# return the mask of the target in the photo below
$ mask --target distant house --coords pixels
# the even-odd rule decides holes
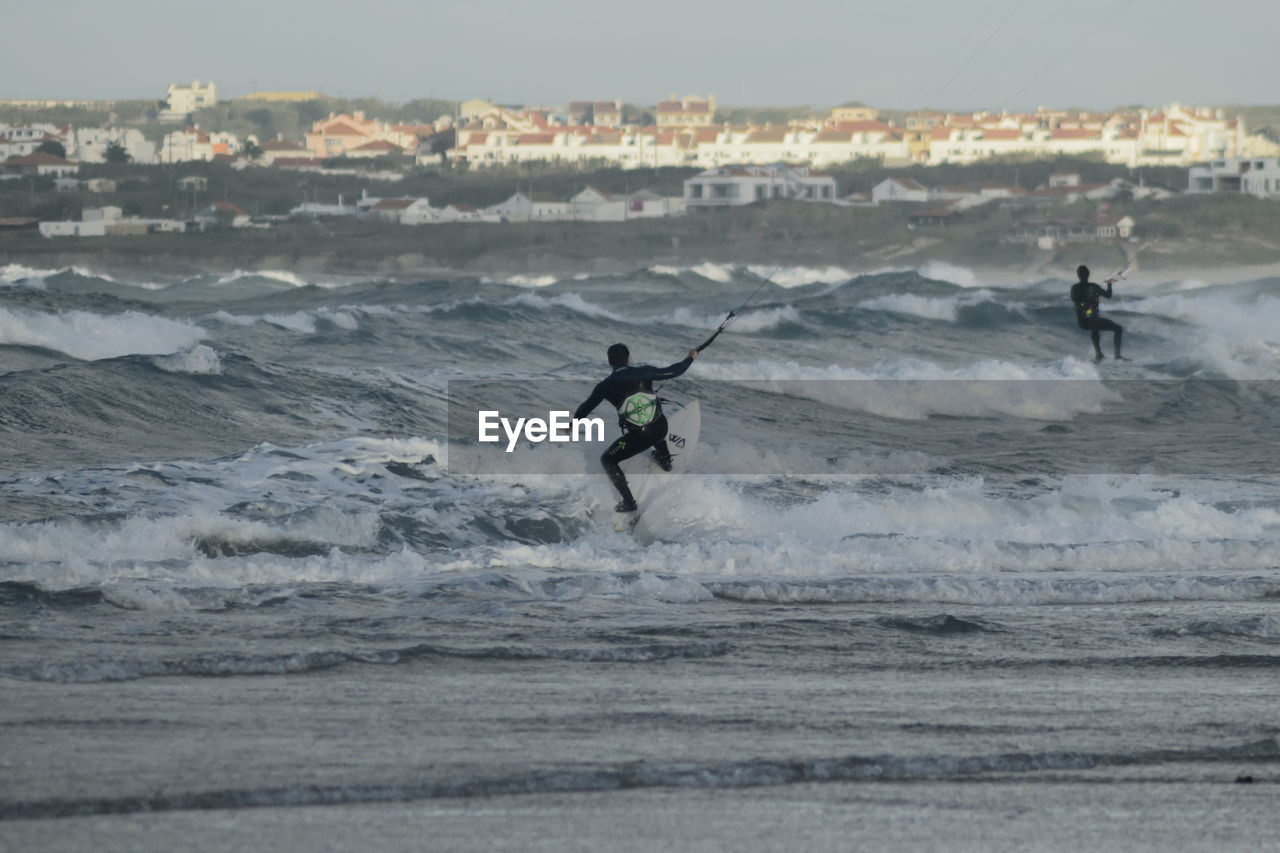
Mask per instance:
[[[412,132],[388,126],[377,120],[367,119],[362,110],[349,114],[330,114],[329,118],[315,122],[310,132],[306,133],[306,148],[315,158],[324,159],[349,155],[352,151],[377,140],[388,142],[402,148],[415,146],[418,141],[417,135]]]
[[[310,152],[300,144],[281,138],[266,141],[259,146],[260,154],[258,160],[264,165],[273,165],[278,159],[287,158],[296,158],[305,157],[310,159]]]
[[[683,198],[666,198],[648,190],[641,190],[627,194],[608,194],[591,187],[587,187],[569,200],[570,218],[582,220],[611,221],[679,215],[684,212]]]
[[[691,212],[730,208],[770,199],[788,199],[834,203],[836,199],[836,182],[831,176],[802,167],[778,164],[764,166],[754,164],[709,169],[684,181],[684,200],[686,209]]]
[[[211,161],[218,155],[236,155],[240,149],[239,139],[234,134],[222,132],[209,133],[196,126],[189,126],[182,130],[169,133],[163,138],[159,159],[161,163],[172,163],[192,161]]]
[[[709,127],[714,124],[715,101],[714,96],[709,96],[705,99],[691,95],[677,100],[673,93],[668,100],[659,102],[656,109],[656,124],[660,128]]]
[[[484,213],[496,215],[510,220],[548,220],[569,218],[570,204],[557,198],[553,194],[544,192],[534,192],[530,193],[518,192],[502,202],[484,209]]]
[[[204,176],[186,176],[175,180],[175,188],[183,191],[196,190],[201,191],[207,189],[208,183],[208,178]]]
[[[213,82],[203,85],[196,81],[189,85],[172,84],[167,88],[166,107],[159,115],[160,121],[182,121],[189,114],[199,109],[216,105],[218,101],[216,87]]]
[[[1228,158],[1209,162],[1203,166],[1191,167],[1188,177],[1188,191],[1192,193],[1243,193],[1262,198],[1280,198],[1280,158]]]
[[[344,156],[348,158],[363,159],[371,159],[397,153],[403,153],[404,149],[400,146],[385,140],[373,140],[346,151]]]
[[[194,219],[204,228],[214,228],[230,226],[236,228],[250,226],[250,216],[236,205],[228,202],[214,202],[196,213]]]
[[[39,223],[39,233],[46,238],[61,237],[79,237],[106,236],[106,222],[100,219],[86,222],[82,221],[43,221]]]
[[[1051,248],[1061,244],[1096,242],[1118,239],[1127,239],[1132,235],[1135,222],[1131,217],[1104,214],[1090,219],[1049,219],[1016,221],[1006,234],[1005,241],[1012,242],[1036,243],[1043,248]]]
[[[872,204],[878,204],[886,202],[902,202],[925,203],[930,200],[930,194],[928,189],[916,181],[908,178],[887,178],[872,188],[871,194]]]
[[[12,157],[4,161],[0,166],[3,172],[9,174],[47,176],[58,178],[76,174],[79,170],[79,164],[45,152],[37,152],[24,156]]]
[[[612,102],[602,101],[595,101],[592,106],[592,126],[599,127],[616,128],[622,126],[622,115],[621,102],[616,100]]]
[[[379,200],[367,210],[368,215],[385,221],[406,225],[418,225],[434,221],[438,218],[437,211],[431,208],[427,198],[389,198]]]

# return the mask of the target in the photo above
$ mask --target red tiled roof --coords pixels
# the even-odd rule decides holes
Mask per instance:
[[[683,105],[677,101],[663,101],[658,103],[657,108],[657,112],[661,113],[672,112],[684,112]]]
[[[696,130],[695,138],[698,143],[714,143],[718,137],[719,131],[712,128]]]
[[[400,210],[407,209],[419,200],[415,198],[396,198],[392,199],[382,199],[370,209],[374,210]]]
[[[374,140],[352,149],[352,151],[385,151],[387,152],[404,150],[400,146],[385,140]]]
[[[320,135],[329,136],[369,136],[370,134],[364,131],[360,130],[345,122],[340,121],[332,124],[316,132]]]
[[[786,134],[785,129],[759,129],[751,132],[746,141],[748,143],[780,143],[784,141]]]
[[[596,101],[593,105],[594,112],[599,113],[604,112],[608,113],[619,112],[619,108],[612,102]]]
[[[993,128],[984,130],[982,138],[985,140],[1016,140],[1021,139],[1022,135],[1021,131],[1016,129],[1007,129]]]
[[[517,136],[517,144],[524,145],[544,145],[553,144],[555,137],[555,133],[524,133]]]
[[[819,132],[814,141],[818,143],[851,143],[852,139],[852,132],[835,129],[827,129]]]

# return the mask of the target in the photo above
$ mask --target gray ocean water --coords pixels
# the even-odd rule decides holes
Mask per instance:
[[[0,267],[0,850],[1258,850],[1274,846],[1280,815],[1280,280],[1240,274],[1229,285],[1136,273],[1103,310],[1125,326],[1127,362],[1094,362],[1058,279],[994,284],[947,264],[858,275],[838,268],[703,266],[607,275],[437,275],[380,281],[263,271],[155,282],[146,274]],[[630,536],[612,530],[613,494],[596,461],[600,445],[478,446],[456,415],[487,389],[512,406],[574,408],[604,374],[604,348],[624,340],[639,363],[675,363],[749,297],[753,303],[684,376],[661,387],[669,406],[700,400],[703,432]]]

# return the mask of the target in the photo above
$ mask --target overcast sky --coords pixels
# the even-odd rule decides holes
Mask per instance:
[[[400,102],[420,97],[485,98],[504,103],[556,105],[587,98],[653,104],[671,94],[714,94],[719,105],[834,105],[855,99],[881,108],[1028,109],[1040,105],[1104,108],[1130,104],[1280,104],[1280,4],[1274,0],[1220,0],[1189,14],[1167,0],[973,0],[967,3],[930,0],[786,0],[774,3],[722,0],[542,0],[361,0],[339,3],[326,0],[225,0],[209,4],[139,0],[63,0],[57,3],[12,3],[0,30],[0,99],[162,98],[169,82],[216,81],[222,98],[273,90],[314,90],[336,96],[373,96]]]

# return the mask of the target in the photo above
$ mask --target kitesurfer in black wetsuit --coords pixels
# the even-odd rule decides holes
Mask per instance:
[[[1091,338],[1095,351],[1095,360],[1100,360],[1104,358],[1100,343],[1100,331],[1113,331],[1114,358],[1124,360],[1121,354],[1122,326],[1101,316],[1099,306],[1100,297],[1112,298],[1113,277],[1106,278],[1106,288],[1088,281],[1090,272],[1087,266],[1081,264],[1077,269],[1078,281],[1070,288],[1070,297],[1076,312],[1078,326],[1091,332]]]
[[[653,447],[655,461],[666,470],[671,470],[671,456],[666,440],[668,424],[660,403],[652,388],[652,382],[668,380],[683,374],[697,357],[699,350],[692,350],[685,359],[665,368],[659,368],[646,365],[629,366],[629,349],[619,342],[609,348],[607,354],[612,373],[597,385],[590,396],[573,414],[576,419],[584,418],[603,401],[607,400],[617,409],[622,433],[601,456],[601,464],[622,498],[615,508],[617,512],[634,512],[637,506],[619,463]]]

